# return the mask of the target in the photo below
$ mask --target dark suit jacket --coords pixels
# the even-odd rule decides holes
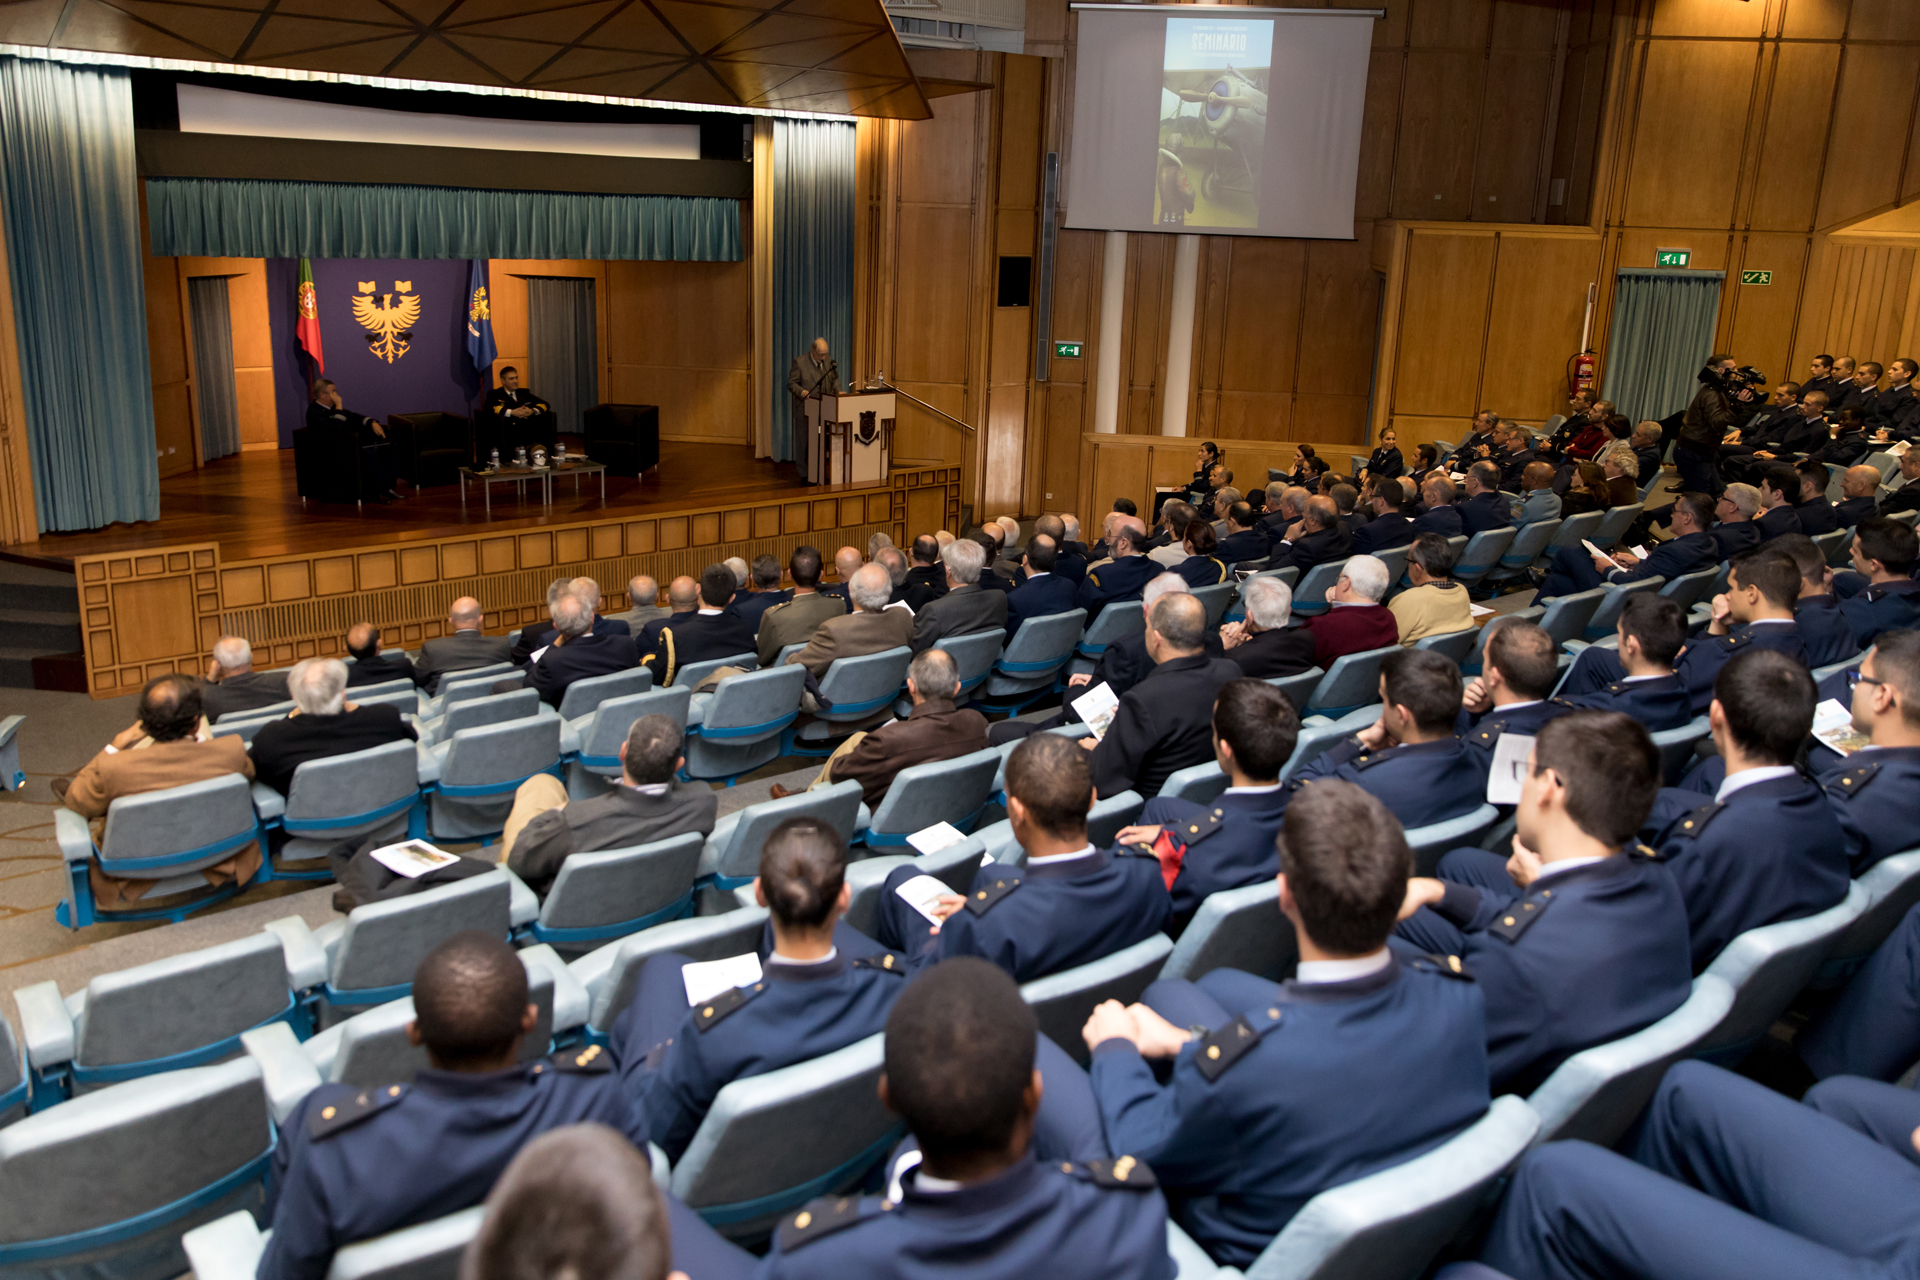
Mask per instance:
[[[1026,618],[1049,616],[1067,612],[1075,608],[1076,586],[1072,581],[1053,571],[1042,575],[1033,576],[1006,596],[1007,615],[1005,636],[1010,643]]]
[[[1410,545],[1417,536],[1415,523],[1399,512],[1393,511],[1380,516],[1354,533],[1351,546],[1353,554],[1358,555]]]
[[[753,592],[737,597],[728,608],[745,623],[750,633],[757,632],[760,621],[765,612],[786,600],[788,596],[786,592],[777,589],[759,592]]]
[[[1256,633],[1235,648],[1226,651],[1226,657],[1238,665],[1245,676],[1263,679],[1269,679],[1299,674],[1314,666],[1315,640],[1313,632],[1304,626],[1290,627]]]
[[[965,584],[950,589],[945,596],[930,603],[915,615],[910,646],[915,654],[931,648],[939,639],[989,630],[1005,630],[1007,623],[1009,593],[985,589],[973,584]]]
[[[347,665],[348,679],[347,688],[358,688],[403,679],[419,684],[418,675],[412,663],[407,659],[378,652],[370,658],[356,658],[355,662]]]
[[[916,613],[928,603],[945,595],[948,588],[943,564],[929,565],[915,565],[909,568],[906,579],[895,592],[894,598],[904,600]]]
[[[1832,506],[1838,527],[1852,528],[1858,525],[1861,520],[1875,514],[1875,502],[1873,496],[1860,496],[1846,499]]]
[[[717,794],[703,783],[687,784],[675,781],[663,795],[650,795],[621,784],[604,796],[575,801],[537,814],[520,832],[507,856],[507,866],[541,897],[546,896],[569,854],[634,847],[689,833],[710,834],[716,822]]]
[[[907,720],[891,721],[866,735],[851,752],[832,761],[829,776],[835,782],[854,780],[862,786],[863,800],[870,810],[877,810],[898,772],[915,765],[953,759],[987,747],[987,723],[983,715],[970,708],[956,708],[951,699],[929,698],[912,708]]]
[[[289,700],[286,671],[266,671],[226,677],[218,684],[203,682],[200,687],[204,714],[210,722],[218,720],[222,715],[265,707]]]
[[[1803,532],[1796,507],[1784,504],[1758,514],[1753,522],[1759,526],[1762,542],[1786,534]]]
[[[1801,532],[1811,537],[1831,532],[1840,527],[1832,505],[1823,495],[1795,505],[1794,510],[1800,521]]]
[[[1501,489],[1513,492],[1519,492],[1519,486],[1525,467],[1535,460],[1535,455],[1529,447],[1510,453],[1505,452],[1497,453],[1492,460],[1499,466],[1501,474]]]
[[[558,708],[569,685],[578,680],[630,669],[635,665],[633,646],[627,637],[589,633],[563,645],[549,644],[539,658],[528,667],[527,684],[538,692],[545,703]]]
[[[1342,526],[1337,524],[1324,529],[1304,533],[1291,544],[1275,544],[1271,567],[1282,567],[1286,563],[1295,566],[1303,578],[1315,566],[1325,562],[1344,559],[1351,554],[1352,538]],[[1283,563],[1280,557],[1284,553],[1287,558]]]
[[[1448,538],[1459,535],[1464,531],[1461,515],[1457,507],[1448,505],[1431,508],[1413,520],[1413,530],[1415,537],[1424,533],[1435,533]]]
[[[550,625],[536,625],[522,629],[519,639],[514,644],[509,658],[517,667],[526,665],[534,651],[551,644],[558,631]],[[631,628],[627,622],[615,618],[596,616],[591,634],[606,636],[614,635],[631,636]]]
[[[426,689],[430,695],[437,693],[441,678],[448,673],[510,661],[511,645],[505,636],[487,636],[476,628],[426,641],[414,665],[414,676],[417,684]]]
[[[1458,504],[1462,526],[1461,531],[1469,536],[1486,530],[1510,527],[1512,523],[1511,509],[1507,500],[1499,493],[1480,492]]]
[[[259,729],[250,747],[256,779],[283,795],[289,794],[294,772],[300,764],[381,746],[394,741],[417,739],[416,731],[402,720],[399,707],[374,703],[335,715],[300,715],[270,722]]]
[[[1759,526],[1751,520],[1718,523],[1708,532],[1716,545],[1716,560],[1727,560],[1740,553],[1756,546],[1762,541],[1762,532]]]
[[[682,668],[700,662],[756,652],[754,634],[738,616],[725,612],[707,614],[696,611],[691,614],[676,615],[666,621],[652,647],[645,652],[630,649],[652,672],[656,689],[668,687]]]
[[[1076,605],[1087,609],[1089,625],[1093,622],[1103,608],[1110,603],[1141,599],[1146,583],[1163,571],[1163,567],[1143,553],[1114,560],[1089,570],[1076,595]]]
[[[1211,728],[1213,705],[1220,687],[1244,674],[1238,664],[1200,654],[1163,661],[1121,698],[1118,712],[1106,735],[1092,753],[1092,776],[1098,795],[1110,797],[1128,789],[1149,797],[1156,794],[1169,776],[1177,770],[1213,759]]]
[[[1268,540],[1254,528],[1233,533],[1218,544],[1215,556],[1229,566],[1243,561],[1260,559],[1269,556]]]

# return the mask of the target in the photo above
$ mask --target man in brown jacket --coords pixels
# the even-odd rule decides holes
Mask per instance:
[[[120,733],[73,778],[61,798],[67,808],[89,819],[96,844],[101,836],[107,811],[113,799],[166,789],[235,773],[251,779],[255,773],[244,742],[237,736],[196,740],[203,707],[200,687],[190,677],[173,673],[150,680],[142,692],[137,723]],[[120,908],[149,892],[156,881],[107,877],[93,861],[88,868],[96,904],[105,911]],[[211,888],[249,880],[259,871],[261,855],[257,843],[250,843],[232,857],[201,871]],[[135,750],[135,744],[150,738],[151,744]]]
[[[847,586],[855,612],[826,619],[801,651],[789,657],[786,662],[803,664],[816,679],[823,678],[834,659],[868,655],[910,644],[915,619],[911,611],[888,608],[892,595],[891,577],[884,565],[871,562],[855,572]]]
[[[899,772],[914,765],[956,758],[987,747],[987,721],[978,711],[954,706],[960,684],[957,668],[949,653],[931,648],[916,656],[910,665],[907,686],[914,707],[906,721],[892,721],[871,732],[852,734],[828,761],[809,789],[850,780],[860,782],[868,811],[876,810]],[[794,794],[776,783],[770,791],[774,799]]]

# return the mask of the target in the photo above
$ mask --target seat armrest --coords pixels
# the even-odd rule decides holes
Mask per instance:
[[[285,1022],[275,1022],[243,1032],[240,1038],[244,1049],[260,1068],[264,1086],[276,1124],[284,1123],[301,1100],[323,1082],[320,1072],[304,1051],[291,1027]]]
[[[567,967],[574,980],[588,993],[590,1000],[597,997],[613,967],[622,939],[617,939],[571,961]]]
[[[328,953],[303,919],[296,916],[268,922],[263,928],[278,937],[283,950],[290,986],[294,991],[303,991],[323,984],[329,976],[330,967]]]
[[[270,1234],[259,1229],[251,1213],[243,1210],[217,1219],[185,1233],[180,1239],[195,1280],[254,1280]]]
[[[422,740],[416,747],[416,757],[417,779],[419,785],[424,786],[439,781],[444,768],[445,752],[436,750],[424,740],[429,726],[423,724],[421,728]]]
[[[1243,1274],[1236,1269],[1219,1267],[1195,1241],[1173,1222],[1168,1222],[1168,1252],[1175,1265],[1175,1280],[1223,1280],[1227,1276],[1238,1277]]]
[[[64,861],[70,864],[87,862],[92,856],[94,847],[87,819],[71,810],[63,807],[54,811],[56,839]]]
[[[72,1018],[61,996],[56,982],[48,980],[18,989],[14,994],[21,1020],[22,1035],[32,1068],[42,1071],[72,1061],[76,1048],[76,1029]]]
[[[344,918],[330,921],[311,932],[313,939],[322,949],[326,957],[327,972],[329,977],[348,923]]]
[[[582,746],[581,729],[576,727],[575,722],[561,722],[560,751],[563,756],[578,756]]]
[[[286,811],[286,798],[264,784],[256,781],[250,787],[253,803],[258,816],[263,820],[270,820],[283,817]]]
[[[753,886],[749,884],[735,889],[733,895],[740,906],[749,909],[759,906]]]
[[[523,962],[531,960],[542,965],[553,977],[553,1029],[556,1035],[585,1025],[591,1009],[591,998],[587,989],[549,944],[540,944],[521,949],[520,956]]]
[[[517,875],[507,868],[503,862],[500,869],[508,878],[510,895],[509,921],[511,928],[518,929],[532,924],[539,919],[541,905],[537,896]]]
[[[708,836],[697,867],[696,876],[701,877],[717,874],[722,856],[732,843],[744,809],[721,816]]]

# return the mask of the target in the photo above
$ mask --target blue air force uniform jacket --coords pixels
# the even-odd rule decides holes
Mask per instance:
[[[1186,847],[1181,866],[1171,890],[1174,916],[1189,919],[1209,894],[1270,879],[1279,873],[1276,840],[1292,791],[1285,783],[1277,783],[1268,788],[1231,789],[1204,805],[1168,796],[1148,800],[1139,819],[1140,825],[1162,825],[1172,839]]]
[[[1852,623],[1831,594],[1802,598],[1795,606],[1795,622],[1807,651],[1809,666],[1816,668],[1831,665],[1851,658],[1863,648],[1857,638]]]
[[[1356,737],[1348,737],[1304,766],[1289,786],[1295,791],[1317,779],[1332,778],[1355,783],[1383,802],[1408,830],[1468,814],[1484,803],[1487,770],[1482,757],[1457,737],[1421,744],[1404,744],[1376,752],[1362,746]]]
[[[1146,582],[1164,570],[1163,566],[1141,553],[1117,559],[1088,570],[1077,591],[1075,606],[1088,610],[1088,624],[1092,622],[1108,603],[1141,599]]]
[[[1520,705],[1493,708],[1476,718],[1463,710],[1458,731],[1459,737],[1479,759],[1483,777],[1490,767],[1499,737],[1508,732],[1524,735],[1535,735],[1548,722],[1576,708],[1571,702],[1556,698],[1551,698]]]
[[[1847,895],[1850,879],[1846,838],[1820,786],[1797,774],[1746,785],[1720,801],[1690,808],[1698,794],[1664,789],[1654,808],[1655,822],[1677,802],[1690,807],[1665,823],[1654,842],[1679,886],[1687,905],[1694,967],[1702,971],[1734,937],[1750,929],[1785,920],[1804,918],[1837,905]]]
[[[1675,672],[1683,680],[1692,696],[1695,714],[1705,714],[1713,698],[1713,685],[1720,671],[1732,657],[1749,646],[1775,650],[1803,665],[1808,665],[1807,650],[1796,623],[1782,620],[1746,624],[1724,636],[1704,635],[1690,642],[1676,663]]]
[[[1490,1073],[1495,1089],[1528,1093],[1573,1053],[1632,1034],[1677,1009],[1690,994],[1692,974],[1686,905],[1670,871],[1651,857],[1629,852],[1541,876],[1515,896],[1451,882],[1434,912],[1462,932],[1460,959],[1484,996]]]
[[[1912,629],[1920,624],[1920,582],[1908,580],[1868,586],[1856,595],[1840,603],[1839,608],[1851,625],[1859,647],[1863,649],[1872,644],[1875,638],[1884,631]]]
[[[1865,748],[1817,778],[1844,831],[1852,875],[1857,877],[1888,856],[1920,845],[1920,747]]]
[[[1164,1086],[1130,1041],[1109,1039],[1092,1051],[1091,1080],[1112,1149],[1132,1152],[1150,1166],[1173,1198],[1181,1225],[1218,1261],[1245,1268],[1315,1193],[1417,1157],[1480,1118],[1489,1104],[1481,992],[1446,962],[1390,960],[1385,968],[1355,980],[1322,984],[1272,984],[1232,970],[1215,971],[1194,984],[1204,993],[1218,993],[1232,1018],[1181,1049]]]
[[[679,973],[685,957],[663,955],[648,960],[648,970],[664,965],[666,982],[653,981],[643,972],[640,992],[616,1020],[610,1040],[624,1083],[646,1115],[649,1135],[675,1162],[684,1153],[720,1090],[731,1082],[820,1057],[884,1030],[885,1020],[904,985],[906,966],[890,955],[850,960],[843,954],[817,964],[796,964],[773,958],[765,964],[761,980],[747,987],[736,987],[693,1009],[686,1008]],[[663,1041],[656,1040],[662,1002],[679,1015],[677,1030]]]
[[[561,1126],[590,1122],[609,1125],[640,1146],[648,1137],[643,1112],[620,1087],[611,1054],[591,1047],[570,1049],[542,1061],[482,1075],[422,1069],[413,1083],[364,1088],[328,1083],[309,1094],[282,1125],[268,1195],[272,1234],[257,1274],[264,1280],[323,1280],[335,1252],[342,1246],[480,1204],[517,1151],[542,1133]]]
[[[1030,1155],[1001,1173],[949,1192],[920,1191],[917,1168],[905,1175],[901,1202],[856,1196],[822,1198],[785,1217],[774,1233],[773,1247],[757,1275],[763,1280],[1021,1280],[1174,1280],[1175,1268],[1167,1250],[1166,1207],[1148,1165],[1130,1156],[1087,1164],[1042,1164]]]
[[[1645,678],[1622,678],[1596,691],[1568,698],[1568,702],[1576,708],[1619,712],[1641,722],[1650,733],[1684,727],[1694,719],[1692,694],[1676,675]]]
[[[884,944],[907,952],[911,966],[920,967],[955,955],[979,955],[1023,983],[1103,958],[1162,931],[1171,913],[1171,904],[1157,859],[1127,850],[1088,850],[1082,855],[1036,866],[991,863],[976,873],[964,906],[949,916],[935,935],[925,919],[894,892],[918,871],[909,865],[894,869],[884,886],[878,931]]]

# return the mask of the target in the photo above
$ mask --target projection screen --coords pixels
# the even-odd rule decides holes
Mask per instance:
[[[1074,4],[1078,20],[1073,127],[1065,183],[1068,228],[1351,239],[1364,100],[1374,20],[1383,10],[1306,10],[1210,5]]]

